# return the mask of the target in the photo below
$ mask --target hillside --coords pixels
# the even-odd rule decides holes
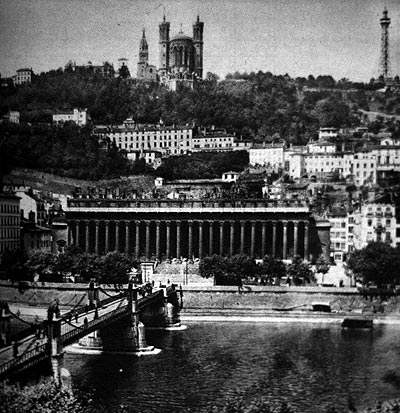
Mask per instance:
[[[136,189],[140,192],[148,192],[154,187],[154,178],[151,176],[143,176],[143,175],[124,177],[117,179],[94,181],[62,177],[52,174],[30,169],[23,169],[19,168],[14,170],[5,177],[5,184],[24,185],[28,186],[38,190],[64,194],[71,194],[76,187],[84,188],[97,186],[113,188],[118,187],[128,189]]]

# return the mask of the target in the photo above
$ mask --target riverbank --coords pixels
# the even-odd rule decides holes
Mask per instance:
[[[346,287],[322,287],[318,286],[302,287],[274,286],[245,286],[239,290],[236,286],[187,285],[182,287],[183,297],[183,308],[181,314],[182,321],[207,321],[222,322],[226,320],[232,321],[255,322],[324,322],[339,323],[346,317],[364,317],[373,318],[375,324],[400,324],[400,297],[396,296],[389,297],[369,296],[362,296],[356,288]],[[45,318],[48,306],[57,299],[62,312],[87,304],[87,284],[69,283],[13,283],[9,281],[0,281],[0,300],[8,302],[13,312],[19,311],[27,320],[37,315],[41,318]],[[99,291],[99,299],[102,300],[116,294],[127,286],[120,286],[102,285]],[[312,311],[314,303],[328,304],[332,312],[328,313]]]

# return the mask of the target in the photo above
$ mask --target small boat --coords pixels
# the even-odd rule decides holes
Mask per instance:
[[[342,322],[341,327],[344,328],[350,328],[359,329],[363,328],[368,329],[372,329],[373,327],[373,321],[372,319],[352,318],[345,318]]]
[[[329,303],[323,302],[316,302],[312,303],[312,311],[325,312],[331,313],[331,307]]]

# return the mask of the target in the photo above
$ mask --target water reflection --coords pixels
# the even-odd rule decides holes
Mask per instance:
[[[378,328],[372,331],[342,331],[338,325],[282,324],[195,323],[184,331],[150,331],[146,332],[148,343],[162,349],[159,355],[136,358],[119,355],[88,356],[67,354],[66,367],[70,369],[75,384],[84,389],[94,387],[98,401],[109,406],[126,405],[130,411],[145,412],[205,412],[212,406],[222,406],[236,395],[247,396],[262,394],[272,400],[286,400],[298,412],[321,412],[332,403],[339,407],[345,408],[350,395],[357,407],[373,405],[377,399],[382,400],[398,396],[400,384],[400,346],[397,339],[400,327]]]

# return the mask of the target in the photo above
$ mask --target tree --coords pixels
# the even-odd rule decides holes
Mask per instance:
[[[292,261],[292,263],[288,265],[287,270],[287,275],[291,277],[295,285],[301,285],[304,279],[305,282],[311,282],[314,278],[314,274],[309,263],[304,262],[300,257],[295,257]]]
[[[0,393],[0,404],[6,413],[46,413],[50,412],[65,413],[84,413],[105,412],[100,406],[94,406],[90,398],[80,393],[77,397],[59,389],[53,380],[49,379],[37,384],[19,389],[13,386],[5,386]]]
[[[400,263],[400,248],[398,247],[394,248],[387,244],[382,242],[370,242],[368,245],[360,250],[356,250],[351,253],[346,262],[347,268],[352,271],[356,278],[360,279],[365,284],[371,282],[375,283],[379,288],[385,284],[396,284],[400,282],[400,275],[399,271]]]
[[[266,255],[263,259],[263,261],[262,265],[260,269],[260,274],[266,278],[268,280],[269,280],[275,277],[279,279],[280,279],[286,275],[286,266],[280,259],[270,256]]]
[[[27,264],[28,258],[26,251],[21,249],[11,251],[7,251],[3,254],[1,263],[0,267],[1,271],[5,273],[5,277],[13,281],[27,280],[31,280],[31,274],[29,273]]]
[[[205,278],[214,278],[215,284],[218,285],[241,285],[242,280],[257,272],[257,267],[254,260],[246,256],[222,257],[218,255],[214,255],[210,257],[206,257],[200,261],[199,271],[201,276]]]
[[[119,77],[123,79],[126,79],[130,77],[130,73],[128,67],[123,63],[119,70]]]

